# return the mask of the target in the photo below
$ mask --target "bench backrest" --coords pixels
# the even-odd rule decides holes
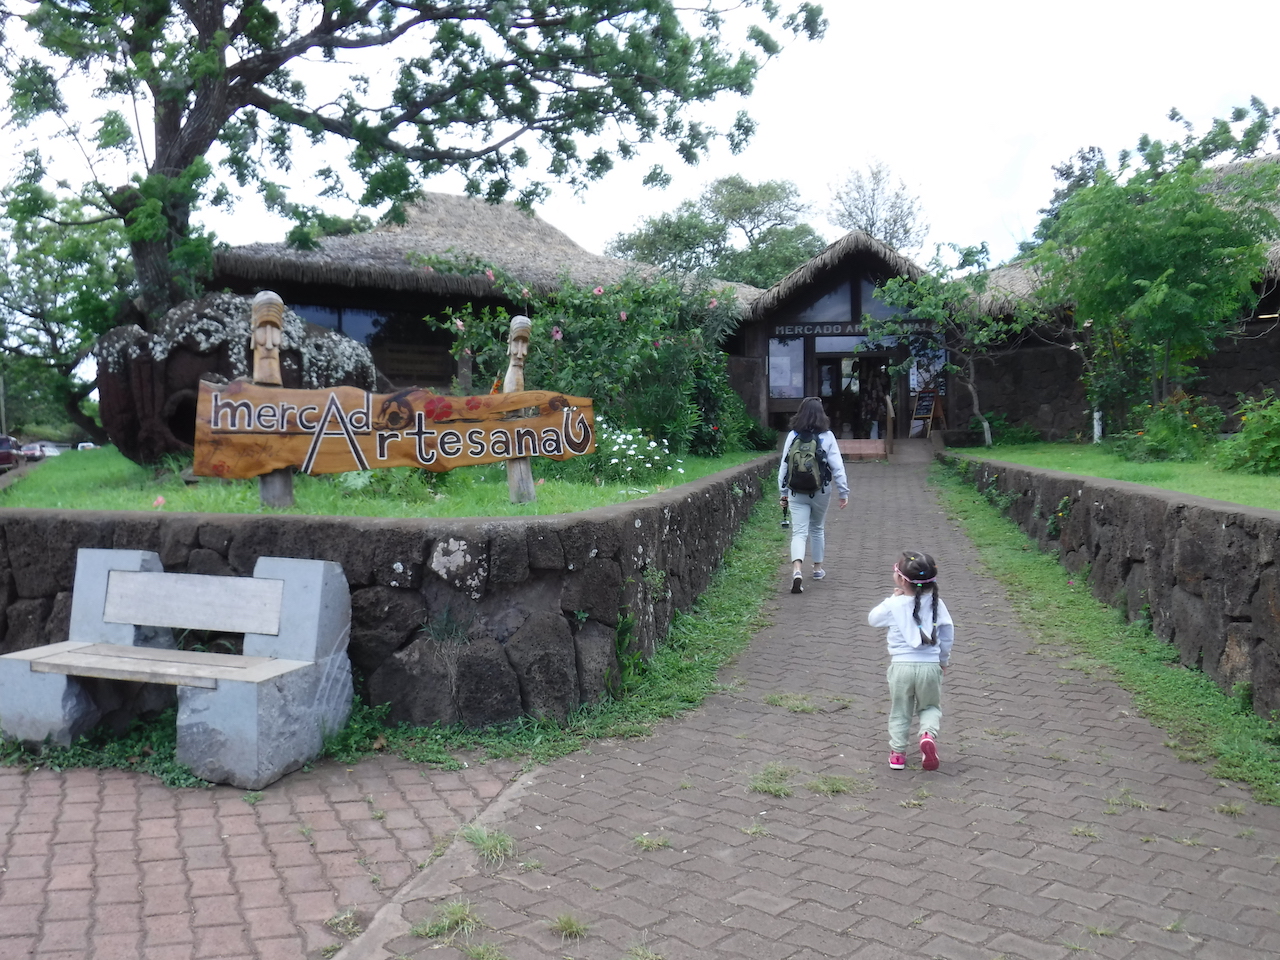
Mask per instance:
[[[245,634],[244,655],[318,661],[347,648],[350,623],[350,593],[341,565],[329,561],[259,557],[252,578],[165,573],[154,552],[83,548],[78,553],[69,638],[74,641],[141,646],[173,647],[171,627]]]

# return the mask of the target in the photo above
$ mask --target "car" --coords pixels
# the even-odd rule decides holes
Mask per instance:
[[[88,450],[95,449],[98,447],[94,442],[86,441],[78,444],[76,450]]]
[[[21,453],[28,461],[35,462],[43,459],[45,455],[44,450],[39,443],[30,443],[22,446]]]
[[[21,446],[11,437],[0,435],[0,471],[7,471],[23,464],[25,460],[21,451]]]

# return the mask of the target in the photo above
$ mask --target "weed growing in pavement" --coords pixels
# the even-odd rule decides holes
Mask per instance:
[[[241,797],[242,801],[251,806],[255,805],[263,799],[263,793],[257,791],[253,792],[247,793]]]
[[[1180,932],[1183,928],[1185,921],[1181,918],[1180,918],[1161,928],[1166,932]]]
[[[515,855],[515,841],[509,834],[501,831],[491,831],[481,824],[471,823],[461,828],[460,836],[474,847],[480,856],[489,863],[495,865],[501,864],[506,858]]]
[[[588,925],[578,920],[569,914],[562,914],[548,924],[550,929],[561,936],[562,941],[572,939],[576,940],[585,937],[588,932]]]
[[[1214,807],[1215,812],[1235,818],[1241,816],[1246,812],[1244,804],[1239,802],[1223,802]]]
[[[320,953],[321,957],[325,960],[329,960],[333,957],[343,948],[341,943],[333,943],[325,946],[321,948]]]
[[[1091,826],[1076,825],[1071,828],[1071,836],[1084,837],[1094,839],[1100,838],[1098,832]]]
[[[669,848],[671,844],[668,838],[664,836],[650,837],[647,833],[633,837],[633,842],[641,851],[650,852],[662,849]]]
[[[646,946],[642,945],[632,945],[624,956],[622,960],[664,960],[663,956],[655,952]]]
[[[999,739],[1005,739],[1020,735],[1016,731],[997,729],[999,728],[985,728],[983,732],[989,736]]]
[[[1102,937],[1110,937],[1115,936],[1116,931],[1110,928],[1085,925],[1085,927],[1092,935]]]
[[[535,859],[519,862],[518,867],[522,872],[531,872],[541,870],[543,866],[542,861]]]
[[[1238,699],[1224,694],[1206,674],[1180,665],[1176,648],[1154,636],[1145,621],[1127,622],[1121,613],[1093,599],[1087,591],[1068,587],[1067,579],[1075,579],[1049,554],[1041,554],[1012,522],[996,514],[982,496],[943,469],[936,467],[933,476],[948,514],[957,518],[976,546],[987,571],[1003,583],[1020,620],[1037,643],[1063,646],[1107,666],[1109,679],[1130,692],[1142,714],[1169,733],[1167,744],[1182,759],[1213,762],[1212,776],[1247,784],[1258,802],[1280,805],[1280,734],[1275,723],[1241,710]]]
[[[1140,836],[1140,841],[1144,843],[1156,842],[1159,839],[1153,835]]]
[[[1113,814],[1120,812],[1120,808],[1131,808],[1145,811],[1151,808],[1149,804],[1134,796],[1129,787],[1124,787],[1117,796],[1106,798],[1107,808],[1106,813]]]
[[[753,820],[748,826],[740,828],[743,833],[754,838],[767,837],[771,836],[770,832],[761,824],[757,820]]]
[[[324,921],[325,925],[338,934],[349,940],[353,940],[363,932],[363,928],[357,919],[355,908],[351,907]]]
[[[1195,847],[1203,845],[1203,841],[1201,838],[1187,836],[1189,837],[1183,837],[1175,838],[1176,842],[1185,846]]]
[[[781,798],[792,796],[794,791],[789,782],[790,778],[799,772],[798,768],[786,766],[775,762],[766,764],[760,772],[752,776],[748,783],[748,789],[752,792],[757,792]]]
[[[849,776],[821,775],[805,784],[806,789],[810,790],[811,792],[827,796],[832,796],[851,792],[854,788],[855,781]]]
[[[464,898],[445,903],[430,920],[424,920],[412,926],[410,932],[412,936],[450,941],[457,937],[466,939],[485,925],[473,904]]]
[[[486,942],[478,944],[463,944],[454,946],[469,960],[508,960],[507,956],[497,945]]]
[[[1257,831],[1253,828],[1246,828],[1235,834],[1236,838],[1246,839],[1254,836]]]
[[[923,808],[924,804],[922,800],[908,798],[910,799],[905,799],[899,802],[899,806],[906,808]]]
[[[808,714],[816,712],[817,708],[811,701],[807,694],[783,693],[779,694],[768,694],[762,698],[767,705],[785,707],[789,712]]]

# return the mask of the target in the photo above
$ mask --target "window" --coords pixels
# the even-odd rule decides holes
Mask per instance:
[[[774,398],[800,398],[804,396],[804,342],[802,338],[781,339],[775,338],[769,342],[769,397]]]

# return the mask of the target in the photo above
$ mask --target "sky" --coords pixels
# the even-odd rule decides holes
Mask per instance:
[[[664,144],[653,144],[578,195],[564,187],[538,208],[540,215],[590,251],[601,252],[613,237],[699,193],[709,181],[736,173],[752,181],[791,180],[811,207],[809,222],[830,242],[843,233],[825,219],[834,183],[875,161],[883,162],[919,201],[932,230],[919,261],[927,261],[935,243],[990,244],[994,264],[1009,258],[1032,232],[1055,187],[1052,168],[1088,145],[1100,146],[1111,160],[1145,133],[1168,138],[1181,132],[1166,117],[1175,105],[1200,129],[1255,95],[1270,105],[1280,104],[1280,73],[1275,66],[1274,39],[1280,32],[1280,3],[1275,0],[1222,0],[1211,8],[1175,0],[1161,5],[1117,0],[1105,6],[1073,7],[1026,0],[972,0],[968,5],[919,0],[911,4],[826,2],[830,27],[821,42],[795,41],[764,67],[752,97],[719,99],[708,112],[724,125],[744,106],[759,126],[747,150],[735,157],[722,142],[698,167],[685,166]],[[199,218],[229,244],[282,240],[287,226],[247,198],[229,215],[204,210]],[[663,163],[676,180],[665,191],[643,187],[642,177],[654,163]],[[314,202],[303,159],[290,179],[292,200]],[[446,176],[428,183],[428,189],[461,193],[461,180]]]

